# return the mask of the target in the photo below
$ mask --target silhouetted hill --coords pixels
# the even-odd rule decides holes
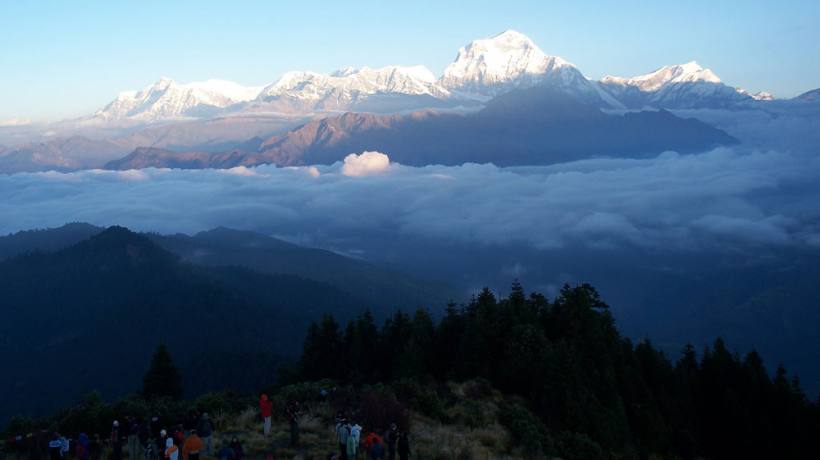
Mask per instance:
[[[103,229],[84,223],[70,223],[58,228],[22,231],[5,236],[0,236],[0,260],[27,252],[38,251],[49,252],[65,248],[88,238],[100,232]]]
[[[328,311],[349,317],[363,309],[366,303],[329,285],[291,275],[265,275],[238,268],[203,268],[180,262],[179,257],[158,246],[147,237],[114,226],[85,241],[55,252],[21,255],[0,263],[0,316],[0,357],[7,367],[0,378],[0,416],[52,409],[95,387],[108,397],[133,391],[156,344],[166,343],[186,376],[186,388],[192,395],[210,388],[239,387],[248,389],[262,380],[269,381],[281,356],[292,356],[300,350],[303,333],[309,321]],[[246,353],[258,357],[252,362],[236,359]],[[215,378],[212,369],[221,369],[221,378]]]
[[[388,268],[378,266],[321,249],[307,248],[254,232],[218,228],[191,236],[181,234],[165,236],[148,235],[159,245],[192,263],[210,266],[241,266],[267,274],[292,274],[326,283],[350,294],[366,300],[375,308],[381,308],[386,315],[398,308],[415,308],[428,305],[442,305],[453,297],[454,291],[442,283],[418,279]]]
[[[426,305],[442,305],[455,296],[455,290],[443,283],[414,277],[389,268],[380,266],[325,250],[300,246],[255,232],[234,230],[222,227],[190,236],[182,234],[162,235],[151,233],[145,235],[164,249],[195,265],[222,267],[231,266],[242,267],[268,274],[289,274],[322,282],[363,300],[373,308],[382,308],[385,315],[397,308],[408,309]],[[0,260],[29,252],[51,252],[68,247],[101,232],[103,228],[78,223],[52,229],[20,232],[0,238]]]

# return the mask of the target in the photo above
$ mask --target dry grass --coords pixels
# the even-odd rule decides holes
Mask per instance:
[[[445,425],[437,421],[414,413],[411,422],[412,442],[417,459],[457,459],[466,454],[474,460],[495,459],[514,459],[521,458],[502,451],[508,441],[506,432],[504,428],[495,423],[482,428],[472,429],[462,425]]]

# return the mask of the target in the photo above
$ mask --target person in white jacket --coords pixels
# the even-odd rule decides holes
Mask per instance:
[[[173,441],[174,440],[170,437],[166,439],[166,447],[164,457],[169,460],[178,460],[179,451],[178,447],[174,445]]]

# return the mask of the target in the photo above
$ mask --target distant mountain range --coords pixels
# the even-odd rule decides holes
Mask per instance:
[[[815,116],[819,90],[813,90],[789,100],[776,99],[766,92],[754,93],[724,84],[716,73],[693,62],[665,66],[646,74],[627,78],[608,75],[599,81],[586,78],[580,69],[561,57],[547,55],[530,39],[517,31],[509,30],[490,38],[476,40],[459,49],[455,60],[438,76],[423,66],[388,66],[380,68],[345,68],[329,74],[306,71],[287,72],[271,84],[249,87],[220,79],[182,84],[165,77],[142,90],[122,92],[109,104],[89,116],[41,126],[6,126],[0,129],[0,141],[9,145],[0,147],[0,172],[71,170],[100,167],[133,152],[140,158],[111,163],[110,167],[145,164],[191,167],[226,164],[259,164],[266,155],[281,158],[283,152],[260,152],[248,147],[256,141],[295,135],[283,133],[302,125],[309,130],[323,119],[346,113],[359,113],[364,121],[383,115],[376,124],[393,124],[398,118],[388,116],[431,110],[445,114],[477,112],[496,97],[535,87],[561,93],[595,108],[617,112],[641,110],[711,109],[788,111]],[[171,162],[167,152],[187,152]],[[277,165],[293,162],[276,160]]]
[[[550,164],[599,156],[642,157],[670,150],[686,153],[738,142],[724,132],[697,120],[680,118],[665,111],[648,111],[622,114],[608,114],[561,91],[542,86],[506,92],[488,102],[482,110],[471,114],[440,113],[427,111],[404,115],[384,115],[352,113],[313,121],[282,135],[269,138],[251,150],[233,149],[223,152],[179,152],[150,148],[137,149],[126,157],[107,163],[107,169],[137,169],[151,167],[194,168],[223,168],[269,164],[284,166],[335,163],[350,153],[373,149],[389,153],[391,159],[402,164],[418,166],[430,164],[458,165],[466,162],[491,163],[502,166]]]
[[[215,80],[183,84],[164,78],[142,90],[121,93],[114,101],[93,115],[90,120],[102,122],[121,121],[155,121],[184,117],[199,118],[228,113],[261,112],[307,113],[317,111],[366,111],[380,113],[436,107],[452,107],[484,101],[514,89],[545,86],[565,92],[586,102],[609,108],[713,108],[740,107],[774,98],[766,92],[754,94],[724,84],[714,72],[693,62],[662,67],[650,73],[629,78],[608,76],[599,81],[590,80],[575,66],[561,57],[547,55],[530,39],[519,32],[508,30],[491,38],[475,40],[459,50],[456,58],[438,78],[424,66],[342,69],[329,75],[306,71],[288,72],[276,81],[263,87],[244,87],[235,83]]]

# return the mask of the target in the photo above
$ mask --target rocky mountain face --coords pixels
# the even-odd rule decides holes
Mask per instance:
[[[539,86],[510,92],[491,100],[480,112],[467,115],[426,111],[405,115],[382,115],[353,113],[312,121],[287,133],[264,140],[255,151],[231,151],[213,154],[197,152],[180,153],[152,150],[138,150],[121,160],[109,163],[106,167],[113,169],[131,169],[145,167],[226,167],[271,164],[285,166],[335,163],[351,152],[374,150],[389,152],[391,160],[407,165],[420,166],[430,164],[458,165],[466,162],[491,163],[501,166],[551,164],[600,156],[639,157],[671,150],[685,153],[737,142],[731,136],[700,121],[680,118],[666,111],[648,111],[618,115],[605,113],[593,105],[583,103],[561,91]]]

